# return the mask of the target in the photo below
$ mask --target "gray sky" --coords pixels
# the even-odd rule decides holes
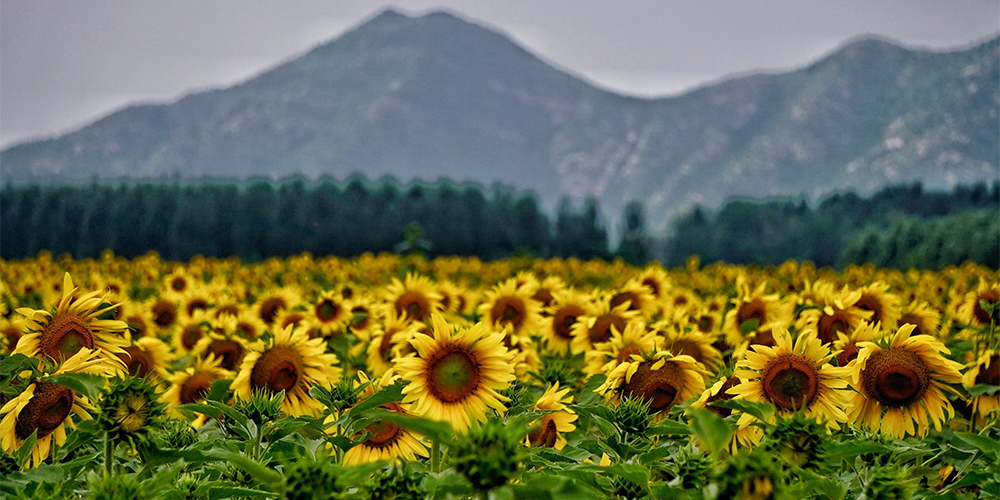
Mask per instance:
[[[241,81],[337,36],[389,6],[414,15],[441,7],[504,33],[550,63],[608,89],[641,96],[670,95],[730,75],[759,71],[782,71],[806,65],[854,37],[869,34],[884,36],[916,48],[961,48],[1000,33],[1000,3],[995,0],[946,1],[918,0],[620,0],[615,2],[590,0],[507,0],[500,2],[477,0],[399,0],[393,3],[351,0],[323,1],[293,0],[178,0],[160,1],[0,0],[0,145],[68,132],[126,105],[137,102],[170,101],[192,91],[225,86]]]

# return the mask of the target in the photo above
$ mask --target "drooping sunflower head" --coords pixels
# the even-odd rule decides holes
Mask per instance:
[[[337,365],[339,361],[335,354],[325,352],[325,345],[322,339],[309,339],[305,328],[294,328],[289,326],[259,340],[251,346],[251,350],[244,357],[232,387],[237,397],[248,397],[253,391],[263,391],[271,395],[285,390],[283,410],[287,414],[294,416],[318,414],[322,409],[322,404],[309,395],[310,386],[316,384],[328,387],[340,376],[341,370]]]
[[[75,428],[77,420],[90,420],[96,410],[87,397],[63,385],[51,381],[44,375],[26,386],[23,391],[0,408],[0,446],[6,454],[13,455],[33,435],[37,436],[27,464],[36,468],[48,457],[54,445],[63,445],[67,438],[66,427]],[[96,350],[82,349],[63,362],[51,375],[70,373],[86,373],[109,376],[115,372],[108,370],[107,363]]]
[[[787,327],[792,322],[792,310],[795,304],[788,300],[783,301],[777,294],[765,294],[766,283],[762,283],[751,292],[747,287],[743,286],[740,295],[732,300],[732,307],[724,314],[723,329],[728,344],[740,351],[745,350],[747,344],[767,345],[774,345],[774,329]]]
[[[626,309],[630,311],[636,311],[645,319],[649,320],[658,309],[658,303],[650,288],[643,284],[641,280],[634,278],[629,280],[623,285],[612,293],[609,299],[610,306],[614,308],[620,305],[628,304]]]
[[[631,360],[634,356],[641,358],[645,355],[650,355],[661,347],[662,339],[653,331],[647,329],[645,323],[638,320],[627,324],[622,332],[612,328],[612,336],[608,341],[595,344],[593,349],[585,353],[586,365],[583,371],[589,376],[610,372],[619,364]]]
[[[131,376],[141,378],[148,378],[152,380],[164,380],[168,375],[167,367],[172,361],[174,356],[167,344],[155,337],[143,337],[134,340],[132,344],[123,348],[125,352],[118,355],[126,365],[127,373]]]
[[[941,315],[940,311],[929,306],[926,302],[915,301],[903,308],[897,321],[898,326],[902,326],[906,324],[910,324],[914,326],[914,335],[924,335],[937,336],[940,323]]]
[[[421,323],[415,322],[403,317],[397,316],[394,309],[387,309],[382,321],[373,326],[370,340],[366,351],[367,369],[372,373],[380,376],[391,369],[395,358],[405,356],[413,352],[412,346],[408,341],[425,326]]]
[[[715,335],[708,335],[698,330],[687,327],[678,327],[678,322],[664,321],[655,323],[652,328],[662,337],[663,347],[677,355],[689,355],[711,372],[716,372],[722,363],[722,356],[720,351],[713,345],[716,339]]]
[[[13,352],[32,357],[60,362],[70,358],[85,349],[93,350],[113,368],[123,370],[124,366],[117,355],[124,352],[123,347],[129,345],[130,341],[127,324],[121,321],[101,318],[115,308],[115,304],[107,304],[99,291],[83,294],[74,286],[69,273],[65,273],[62,288],[63,296],[51,311],[20,308],[16,311],[24,317],[17,323],[22,334]]]
[[[872,342],[859,343],[860,351],[857,358],[848,365],[852,385],[857,391],[853,396],[848,415],[852,422],[875,432],[880,432],[901,438],[906,435],[927,435],[930,425],[939,430],[946,417],[954,414],[954,409],[943,392],[952,390],[948,385],[962,382],[961,365],[944,357],[948,351],[941,342],[927,335],[911,335],[915,327],[907,323],[891,335],[886,334]]]
[[[814,330],[821,341],[826,344],[831,344],[838,338],[838,334],[851,332],[863,321],[868,321],[873,315],[872,311],[861,308],[856,305],[863,295],[862,290],[851,290],[845,286],[841,291],[834,294],[819,294],[817,307],[806,309],[802,314],[798,322],[800,329],[809,329]]]
[[[576,427],[573,423],[577,418],[575,412],[567,407],[566,403],[571,403],[573,398],[569,395],[570,387],[560,390],[558,382],[547,388],[545,392],[539,397],[534,406],[534,410],[550,411],[552,412],[531,423],[529,427],[535,427],[525,438],[524,443],[529,446],[540,447],[553,447],[560,451],[567,443],[565,434],[572,432]]]
[[[986,349],[979,357],[971,363],[963,376],[963,384],[967,389],[978,385],[992,387],[1000,386],[1000,353],[992,349]],[[979,420],[978,424],[984,423],[990,414],[1000,409],[1000,394],[983,394],[974,398],[972,402],[973,417]]]
[[[419,333],[409,340],[416,352],[408,356],[396,359],[394,369],[405,380],[411,382],[404,389],[403,404],[410,404],[413,413],[436,420],[449,422],[456,430],[465,431],[474,422],[485,421],[489,408],[501,413],[507,411],[502,402],[506,399],[497,392],[509,386],[515,378],[513,355],[503,344],[503,336],[483,323],[457,329],[440,315],[433,315],[431,319],[431,335]]]
[[[886,328],[895,328],[900,316],[900,301],[898,297],[889,291],[889,285],[883,281],[879,280],[874,282],[859,289],[860,296],[854,305],[859,308],[870,313],[867,321],[873,323],[880,323]]]
[[[395,278],[385,291],[385,298],[400,316],[405,315],[414,321],[427,321],[431,315],[442,311],[441,296],[429,278],[411,273],[402,281]]]
[[[982,307],[981,302],[997,306],[1000,301],[1000,283],[989,283],[982,279],[976,290],[968,292],[965,296],[958,309],[958,318],[964,323],[975,327],[986,328],[990,326],[991,322],[990,314]]]
[[[638,282],[647,288],[654,298],[660,299],[665,296],[671,285],[669,278],[665,270],[660,265],[647,265],[636,278]]]
[[[195,358],[189,367],[175,372],[168,377],[170,386],[160,399],[168,404],[168,412],[176,418],[185,418],[176,408],[177,406],[200,402],[204,400],[214,382],[225,379],[232,379],[234,375],[232,371],[222,368],[218,359],[211,355],[204,358]],[[203,425],[206,419],[206,415],[199,414],[192,423],[197,427]]]

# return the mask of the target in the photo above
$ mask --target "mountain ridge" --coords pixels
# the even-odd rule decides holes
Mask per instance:
[[[954,53],[913,50],[884,40],[867,38],[842,45],[825,57],[794,71],[739,76],[666,97],[623,96],[555,67],[501,34],[444,10],[414,18],[389,9],[337,37],[232,86],[189,93],[171,102],[129,106],[61,137],[12,145],[0,152],[0,172],[6,180],[137,176],[158,177],[328,175],[344,178],[357,170],[372,178],[393,174],[402,180],[446,178],[488,184],[496,180],[538,192],[545,207],[553,208],[560,196],[597,196],[612,219],[629,200],[645,201],[651,220],[661,220],[695,203],[716,204],[733,195],[820,194],[842,187],[871,191],[887,184],[920,180],[935,188],[997,177],[1000,125],[998,121],[1000,36]]]

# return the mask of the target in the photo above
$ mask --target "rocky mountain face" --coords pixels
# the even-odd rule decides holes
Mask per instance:
[[[942,53],[906,49],[883,40],[860,39],[799,71],[737,77],[671,97],[644,100],[605,91],[547,64],[498,33],[443,11],[414,18],[387,10],[344,35],[238,85],[187,95],[173,103],[130,106],[64,136],[14,145],[0,152],[0,173],[4,182],[132,177],[231,177],[304,175],[344,178],[357,171],[371,178],[392,174],[400,180],[450,178],[457,181],[500,182],[536,191],[544,206],[553,207],[561,196],[595,196],[612,221],[629,200],[644,201],[651,230],[662,230],[667,217],[696,203],[713,206],[732,196],[819,195],[847,187],[868,192],[886,185],[919,180],[931,188],[1000,177],[1000,37],[961,51]]]

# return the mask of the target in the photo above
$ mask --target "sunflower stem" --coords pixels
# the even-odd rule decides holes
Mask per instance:
[[[436,438],[432,440],[431,456],[432,470],[435,473],[441,473],[441,455],[440,442]]]
[[[105,436],[104,448],[105,462],[105,472],[106,476],[111,476],[113,471],[113,451],[112,440],[110,436],[110,431]]]

